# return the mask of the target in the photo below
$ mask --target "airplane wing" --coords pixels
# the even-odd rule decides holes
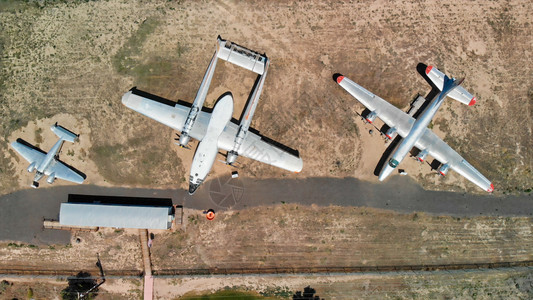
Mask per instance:
[[[17,141],[16,141],[11,144],[11,145],[16,151],[30,163],[35,163],[35,165],[37,165],[45,158],[46,154],[42,152]]]
[[[348,78],[340,75],[337,79],[338,84],[354,97],[372,112],[376,113],[378,118],[379,118],[391,128],[395,128],[400,136],[405,137],[410,131],[415,121],[415,119],[378,96],[370,92]]]
[[[151,99],[135,94],[131,90],[123,95],[122,102],[125,106],[146,116],[172,128],[181,132],[189,112],[190,108],[183,105],[177,104],[173,107],[166,103]]]
[[[443,164],[447,164],[455,171],[483,189],[489,192],[492,192],[494,188],[493,184],[478,171],[454,150],[427,127],[424,133],[415,144],[416,147],[421,150],[427,150],[429,154]]]
[[[294,172],[300,172],[303,167],[303,160],[298,156],[276,146],[249,130],[238,152],[239,155],[249,158],[283,169]],[[233,148],[238,129],[238,125],[230,122],[226,127],[223,133],[219,138],[218,143],[219,148],[230,152]]]
[[[69,181],[80,184],[83,183],[83,182],[85,178],[61,162],[55,159],[54,159],[46,169],[44,173],[49,177],[52,173],[57,178]]]
[[[286,151],[264,140],[260,136],[249,131],[246,136],[240,149],[238,154],[242,156],[254,159],[261,162],[294,172],[300,172],[303,166],[303,162],[301,158]],[[174,129],[178,131],[182,130],[190,108],[186,106],[178,104],[173,106],[135,94],[130,91],[123,95],[122,101],[125,106]],[[230,121],[225,128],[218,141],[218,148],[229,152],[233,149],[235,138],[238,132],[238,125]],[[201,141],[205,135],[211,114],[207,112],[201,111],[198,115],[196,120],[189,134],[194,139]]]

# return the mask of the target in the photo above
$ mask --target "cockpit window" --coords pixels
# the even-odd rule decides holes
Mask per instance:
[[[394,159],[390,159],[389,162],[389,166],[393,167],[391,168],[395,168],[397,167],[399,163],[398,161]]]

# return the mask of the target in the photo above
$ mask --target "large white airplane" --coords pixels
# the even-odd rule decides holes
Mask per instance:
[[[189,181],[189,193],[193,194],[204,180],[211,169],[219,149],[227,152],[225,164],[233,164],[239,156],[247,157],[293,172],[300,172],[303,167],[303,161],[299,156],[277,146],[251,131],[249,129],[263,86],[269,63],[268,58],[253,51],[222,39],[218,37],[215,52],[191,107],[180,104],[171,105],[134,89],[124,94],[121,101],[125,106],[174,129],[181,132],[178,145],[186,148],[191,137],[200,141],[195,153],[191,167]],[[229,93],[225,94],[218,100],[211,113],[201,110],[203,106],[215,68],[218,58],[227,61],[259,74],[259,80],[253,91],[242,118],[238,124],[231,121],[233,110],[233,96]]]
[[[78,135],[75,134],[64,128],[56,124],[51,127],[51,129],[59,138],[59,139],[47,154],[25,143],[19,139],[10,145],[23,157],[30,163],[29,167],[27,168],[28,172],[36,171],[31,187],[36,188],[40,185],[38,182],[44,175],[48,176],[46,181],[50,184],[52,184],[56,178],[62,179],[80,184],[84,182],[85,176],[76,171],[59,160],[59,152],[64,141],[74,142],[78,140]]]
[[[371,123],[378,117],[390,128],[385,134],[390,140],[398,134],[404,139],[391,155],[379,175],[379,180],[383,181],[402,161],[413,147],[417,147],[420,151],[416,158],[422,162],[428,154],[443,164],[439,169],[440,175],[445,176],[450,168],[454,170],[481,188],[489,192],[494,190],[493,184],[427,127],[446,97],[447,96],[460,102],[471,106],[476,103],[476,98],[460,86],[462,80],[451,79],[434,67],[428,66],[425,72],[428,77],[441,92],[429,103],[425,111],[420,114],[416,119],[392,105],[380,97],[373,94],[351,80],[341,75],[337,76],[337,83],[365,106],[370,112],[365,117],[367,121]]]

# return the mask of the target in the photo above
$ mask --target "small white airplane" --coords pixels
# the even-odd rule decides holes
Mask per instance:
[[[50,184],[52,184],[56,178],[62,179],[80,184],[84,182],[85,176],[59,160],[59,152],[64,141],[74,142],[78,140],[78,135],[75,134],[64,128],[56,123],[50,129],[60,138],[58,140],[48,153],[46,153],[24,142],[23,140],[18,139],[10,145],[23,157],[30,163],[29,167],[27,168],[28,172],[36,171],[33,181],[31,185],[34,188],[40,187],[38,182],[44,175],[48,176],[46,181]]]
[[[392,105],[383,99],[373,94],[349,79],[341,75],[336,78],[337,83],[365,106],[370,112],[365,117],[367,121],[371,123],[378,117],[391,128],[384,134],[391,140],[398,134],[404,139],[391,155],[388,162],[379,174],[379,180],[383,181],[401,162],[413,147],[419,148],[420,152],[415,158],[423,162],[428,154],[443,164],[439,169],[440,175],[445,176],[450,168],[454,170],[484,190],[491,192],[495,189],[493,184],[427,127],[446,97],[447,96],[460,102],[471,106],[476,103],[476,99],[460,85],[463,80],[451,79],[434,67],[428,66],[425,72],[428,77],[441,92],[429,103],[425,111],[420,114],[416,119]]]
[[[218,36],[216,49],[193,103],[191,107],[177,103],[173,106],[152,96],[134,89],[129,91],[123,95],[122,102],[125,106],[174,129],[181,132],[178,145],[186,148],[191,137],[200,141],[195,153],[191,167],[189,181],[189,193],[193,194],[204,180],[211,169],[219,149],[227,152],[225,164],[231,165],[235,162],[238,156],[248,157],[289,171],[300,172],[303,167],[303,161],[296,153],[292,153],[273,144],[249,129],[263,86],[269,63],[268,58],[253,51],[222,39]],[[259,80],[253,91],[242,118],[238,125],[230,121],[233,113],[233,98],[231,93],[226,93],[218,100],[211,113],[202,111],[203,106],[215,68],[218,59],[222,59],[259,74]]]

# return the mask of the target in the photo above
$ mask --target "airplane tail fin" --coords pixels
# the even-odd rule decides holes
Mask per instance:
[[[51,130],[60,138],[67,141],[72,142],[76,142],[78,139],[78,135],[55,123],[52,127],[51,125]]]
[[[449,92],[447,96],[464,104],[471,106],[476,103],[476,98],[464,88],[459,86]],[[433,66],[428,66],[425,71],[427,76],[433,83],[436,87],[443,91],[444,87],[444,79],[446,75]]]
[[[464,78],[458,79],[450,79],[448,76],[444,75],[443,83],[443,87],[442,88],[441,93],[438,97],[443,98],[447,96],[459,86],[464,80]]]

